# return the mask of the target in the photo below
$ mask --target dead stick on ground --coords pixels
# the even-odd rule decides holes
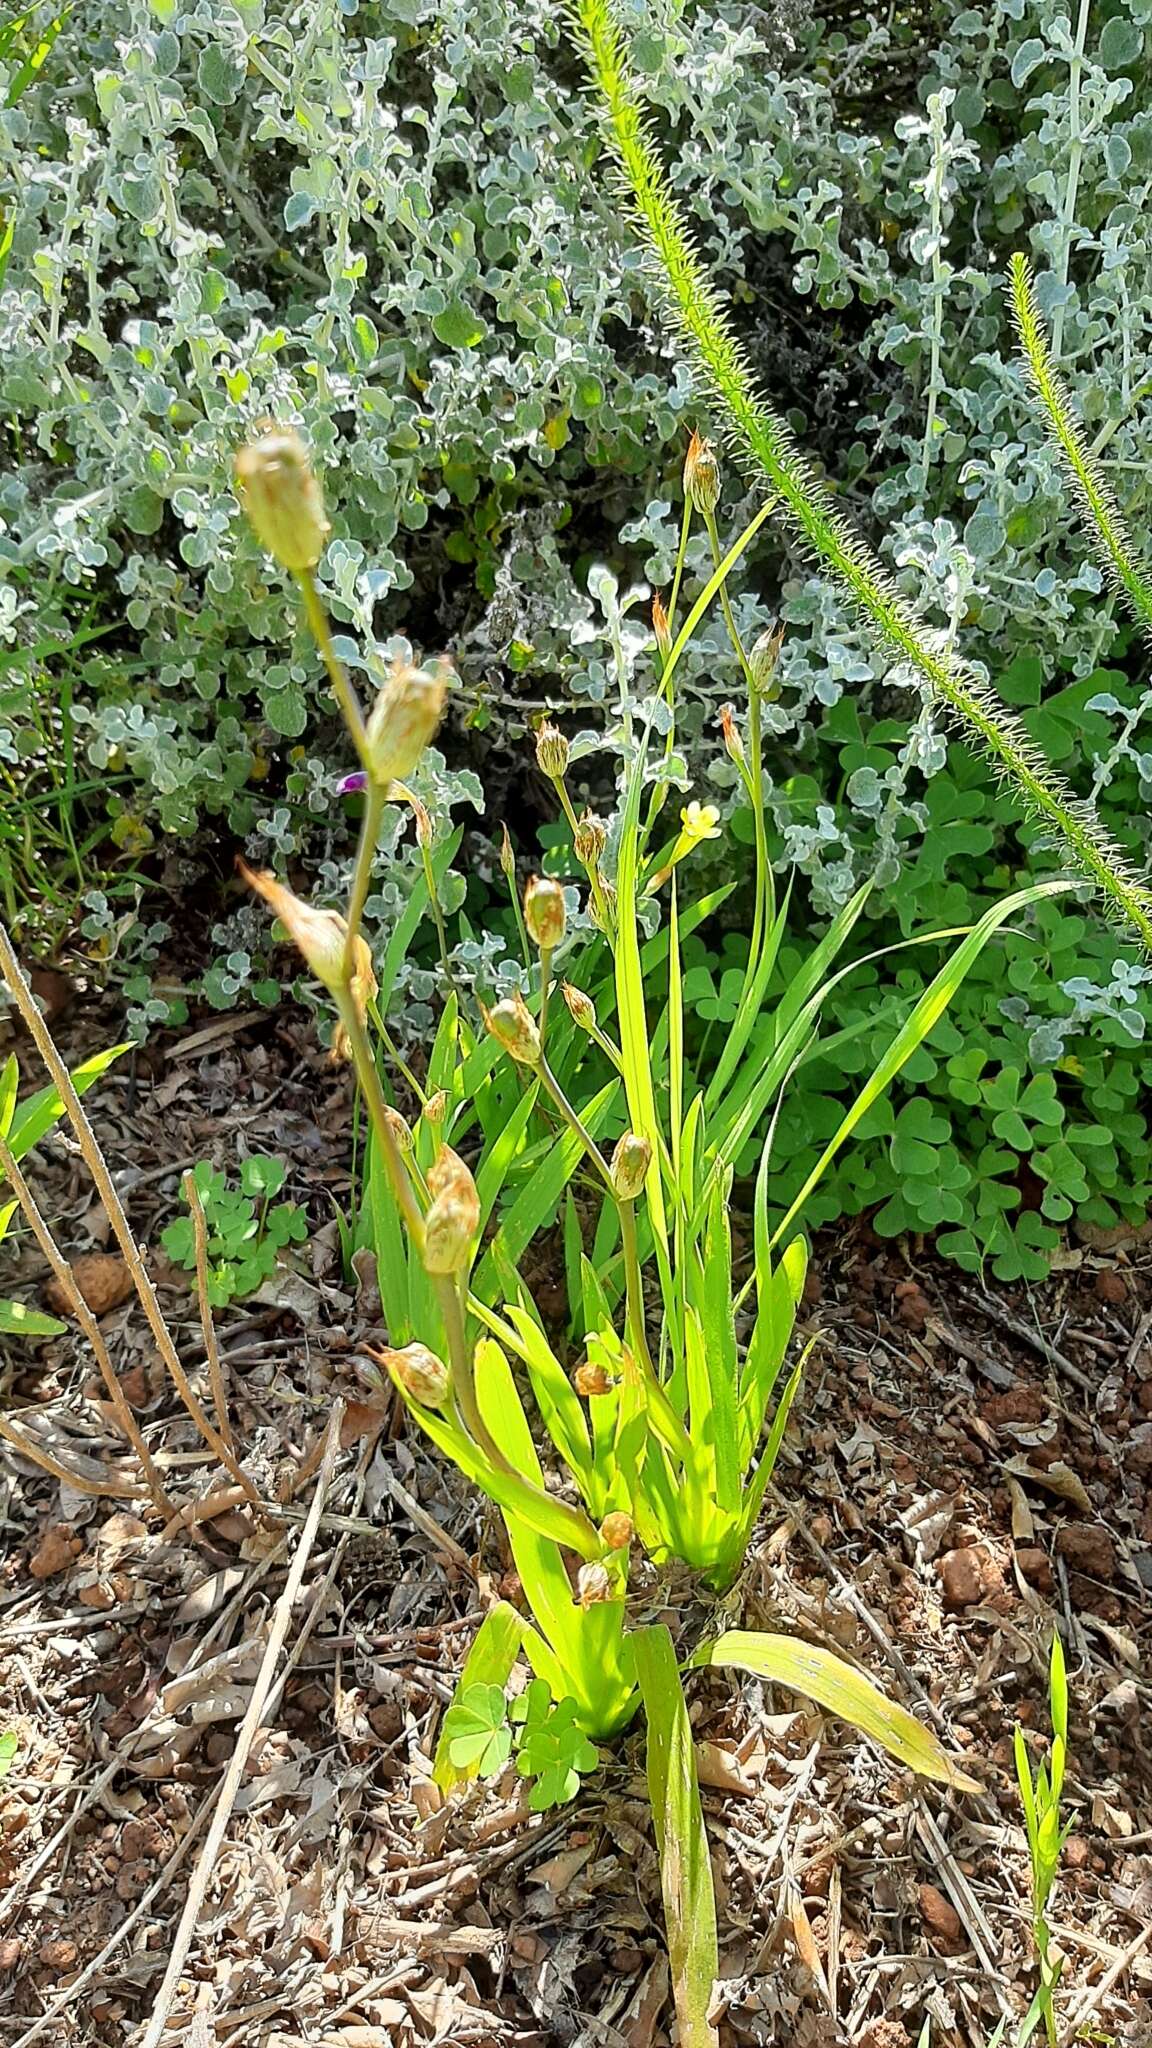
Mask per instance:
[[[276,1665],[291,1626],[294,1605],[300,1593],[307,1564],[319,1527],[323,1507],[338,1455],[343,1404],[338,1401],[327,1431],[324,1455],[311,1508],[274,1613],[270,1634],[249,1705],[238,1733],[234,1753],[221,1786],[209,1832],[197,1862],[183,1912],[173,1940],[171,1956],[149,2023],[138,2048],[159,2048],[188,1955],[211,1876],[216,1865],[252,1745],[258,1731],[275,1674]]]
[[[256,1506],[261,1506],[259,1494],[209,1421],[188,1380],[107,1163],[76,1088],[26,980],[5,926],[0,920],[0,968],[75,1131],[80,1150],[100,1196],[165,1367],[198,1430]]]
[[[83,1295],[70,1266],[64,1258],[7,1143],[0,1138],[0,1168],[14,1190],[22,1210],[94,1354],[117,1421],[136,1454],[155,1507],[168,1519],[173,1511],[160,1476],[124,1394],[96,1318]]]
[[[1142,1927],[1133,1939],[1118,1956],[1098,1984],[1092,1989],[1060,2036],[1059,2048],[1069,2048],[1093,2013],[1152,1936],[1152,1922]]]
[[[208,1292],[207,1229],[206,1217],[194,1173],[189,1172],[184,1175],[183,1186],[191,1214],[195,1246],[197,1290],[202,1333],[217,1423],[221,1437],[231,1454],[235,1455],[221,1360]]]

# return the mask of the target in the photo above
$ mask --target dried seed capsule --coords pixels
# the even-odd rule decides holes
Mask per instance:
[[[402,1349],[386,1349],[373,1354],[412,1399],[424,1406],[439,1407],[446,1401],[450,1386],[449,1369],[438,1356],[421,1343],[413,1343]]]
[[[407,1154],[414,1150],[414,1136],[411,1128],[401,1113],[387,1104],[384,1109],[384,1119],[392,1133],[400,1149]]]
[[[745,751],[742,737],[735,723],[734,707],[730,704],[725,704],[720,710],[720,719],[725,748],[731,760],[738,766],[743,763]]]
[[[428,1186],[433,1199],[425,1220],[424,1264],[429,1274],[457,1274],[470,1264],[473,1243],[480,1226],[480,1203],[474,1179],[468,1168],[451,1147],[444,1145],[428,1175]]]
[[[574,835],[574,847],[577,857],[586,868],[598,868],[607,839],[607,829],[602,820],[587,810],[578,821]]]
[[[626,1132],[619,1140],[614,1151],[611,1166],[611,1175],[616,1194],[620,1200],[634,1200],[642,1193],[652,1157],[652,1147],[648,1140],[633,1132]]]
[[[365,727],[365,756],[368,768],[377,786],[384,787],[410,776],[440,722],[452,669],[446,661],[425,669],[398,660],[379,692]]]
[[[599,885],[604,907],[604,915],[594,896],[588,907],[588,916],[597,929],[610,933],[614,921],[617,896],[614,885],[602,877]]]
[[[671,651],[672,643],[668,614],[661,595],[656,592],[652,602],[652,624],[658,650],[665,659]]]
[[[557,881],[546,877],[533,877],[527,884],[524,900],[525,925],[530,935],[541,951],[552,951],[563,941],[566,924],[566,908],[563,889]]]
[[[314,908],[278,881],[271,873],[253,870],[240,858],[236,864],[243,880],[266,900],[300,951],[309,969],[333,993],[351,992],[361,1017],[376,989],[370,950],[362,936],[357,935],[350,978],[347,972],[345,958],[347,927],[345,919],[334,911]]]
[[[711,517],[719,500],[721,483],[719,464],[712,444],[695,430],[692,435],[684,465],[683,480],[684,489],[695,509],[706,517]]]
[[[429,1124],[438,1125],[443,1121],[447,1105],[447,1097],[445,1091],[441,1089],[434,1092],[426,1101],[421,1112],[423,1119]]]
[[[259,542],[281,566],[296,574],[310,570],[318,564],[331,529],[324,510],[322,493],[306,445],[294,428],[272,426],[236,453],[233,467],[240,503]]]
[[[779,685],[775,680],[784,638],[784,626],[778,623],[758,636],[749,654],[749,664],[756,687],[760,695],[770,701],[779,695]]]
[[[583,1609],[611,1600],[613,1596],[612,1580],[606,1567],[599,1563],[587,1563],[580,1567],[577,1577],[577,1602]]]
[[[576,1392],[586,1399],[607,1394],[613,1390],[614,1383],[602,1366],[584,1361],[576,1370],[573,1376],[573,1384]]]
[[[601,1523],[599,1533],[608,1549],[619,1550],[628,1548],[632,1541],[634,1533],[634,1524],[632,1518],[626,1513],[617,1511],[608,1514]]]
[[[513,1058],[524,1065],[537,1065],[541,1057],[541,1042],[538,1027],[522,998],[518,993],[512,997],[502,999],[491,1010],[484,1013],[486,1026],[502,1047]]]
[[[590,997],[572,984],[566,982],[562,984],[563,997],[574,1022],[581,1028],[590,1032],[596,1028],[597,1020],[595,1005]]]
[[[570,754],[569,742],[561,731],[549,722],[544,722],[538,730],[536,744],[536,755],[538,766],[553,781],[562,778],[567,770]]]

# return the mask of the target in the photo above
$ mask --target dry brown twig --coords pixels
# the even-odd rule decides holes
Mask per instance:
[[[170,1958],[153,2010],[139,2048],[160,2048],[209,1884],[224,1839],[251,1749],[259,1728],[275,1675],[276,1665],[292,1623],[293,1610],[316,1537],[339,1449],[342,1403],[337,1402],[326,1435],[324,1455],[311,1507],[275,1610],[269,1636],[250,1701],[237,1735],[234,1752],[220,1787],[209,1830],[193,1873],[183,1911],[173,1939]]]
[[[110,1222],[163,1363],[197,1429],[256,1507],[263,1507],[259,1493],[205,1413],[187,1377],[111,1173],[79,1095],[28,984],[4,924],[0,920],[0,969],[73,1127],[82,1154]],[[7,1162],[0,1161],[17,1189]],[[76,1302],[74,1281],[68,1297]],[[172,1513],[166,1500],[161,1512]],[[81,1323],[91,1343],[89,1328]]]
[[[0,1138],[0,1170],[11,1185],[42,1252],[71,1307],[77,1321],[94,1354],[116,1418],[139,1461],[153,1504],[167,1519],[173,1511],[158,1470],[124,1394],[97,1321],[59,1248],[30,1188],[6,1142]]]

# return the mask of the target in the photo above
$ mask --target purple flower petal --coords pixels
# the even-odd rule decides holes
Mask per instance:
[[[368,778],[365,771],[355,771],[341,778],[336,785],[336,793],[341,796],[356,793],[361,793],[366,790]]]

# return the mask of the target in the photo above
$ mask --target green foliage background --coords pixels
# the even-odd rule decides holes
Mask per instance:
[[[464,679],[463,710],[430,759],[422,791],[440,822],[470,829],[468,872],[446,882],[462,980],[490,992],[514,979],[481,807],[541,706],[564,707],[590,791],[611,793],[618,696],[643,696],[653,679],[643,607],[621,608],[631,583],[667,583],[679,525],[679,465],[695,409],[598,156],[577,60],[542,0],[363,0],[361,5],[110,0],[94,16],[67,15],[38,75],[21,77],[19,50],[0,56],[0,397],[8,452],[0,482],[0,833],[9,903],[52,937],[60,921],[28,907],[27,802],[88,948],[122,963],[137,1027],[172,1014],[164,883],[177,898],[214,844],[281,866],[304,853],[334,899],[348,854],[330,791],[342,760],[315,655],[236,513],[230,451],[265,414],[298,418],[322,465],[334,528],[324,593],[366,687],[401,634],[421,648],[453,647]],[[1053,0],[905,10],[888,29],[737,4],[639,5],[622,8],[674,179],[771,396],[841,486],[841,499],[933,625],[954,632],[1138,862],[1148,864],[1147,659],[1104,588],[1015,364],[1002,272],[1012,249],[1026,248],[1086,432],[1138,538],[1149,531],[1152,113],[1147,0],[1103,0],[1069,18]],[[824,1213],[877,1207],[880,1229],[932,1229],[968,1265],[989,1252],[1002,1278],[1039,1274],[1067,1217],[1143,1217],[1152,1173],[1144,1039],[1151,1011],[1147,972],[1088,909],[1047,907],[1036,939],[1003,941],[820,1198]],[[902,678],[886,674],[838,597],[776,538],[758,541],[733,600],[749,637],[778,610],[788,625],[780,698],[767,714],[774,842],[781,871],[794,870],[797,940],[872,875],[871,944],[970,918],[1008,883],[1051,864],[1051,853]],[[863,1028],[790,1095],[780,1130],[782,1174],[798,1186],[845,1083],[939,961],[911,950],[845,984],[836,1021]],[[709,624],[683,666],[684,789],[728,806],[735,778],[714,737],[718,704],[739,693],[719,622]],[[275,999],[262,919],[216,894],[207,913],[212,1003]],[[368,921],[380,942],[397,928],[420,864],[396,811]],[[696,942],[691,985],[702,1027],[722,1028],[743,905],[724,944]],[[436,975],[418,952],[397,990],[413,1027],[425,1023]],[[751,836],[738,809],[719,859]],[[733,532],[743,509],[734,478],[723,505]]]

